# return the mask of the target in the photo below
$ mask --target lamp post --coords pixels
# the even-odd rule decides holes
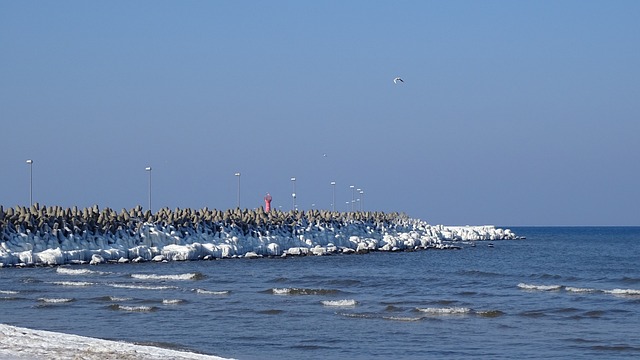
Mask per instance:
[[[361,210],[360,197],[361,191],[362,191],[359,187],[358,189],[356,189],[357,194],[358,192],[358,198],[356,200],[358,204],[358,206],[356,206],[357,211],[358,210]]]
[[[332,204],[331,202],[332,208],[332,212],[335,212],[335,187],[336,183],[335,181],[331,181],[332,189]]]
[[[148,205],[149,211],[152,211],[151,204],[151,175],[152,167],[149,166],[144,169],[149,173],[148,182]]]
[[[292,195],[293,208],[292,210],[296,211],[296,187],[295,185],[296,179],[295,177],[291,177],[292,185],[293,186]]]
[[[25,162],[29,165],[30,169],[30,201],[29,206],[30,208],[33,204],[32,189],[33,178],[33,174],[32,167],[33,169],[32,163],[33,165],[33,160],[29,159]]]
[[[240,208],[240,179],[241,173],[239,172],[237,172],[234,174],[237,178],[238,183],[237,186],[237,207]]]
[[[361,209],[359,210],[364,211],[364,190],[360,190],[360,200],[361,198],[360,205]]]
[[[354,185],[350,185],[350,187],[352,191],[351,209],[352,213],[354,211],[355,197],[355,187]]]

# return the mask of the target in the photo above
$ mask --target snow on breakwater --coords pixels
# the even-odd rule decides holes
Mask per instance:
[[[0,266],[57,265],[79,263],[97,264],[107,262],[171,261],[242,257],[251,258],[266,256],[315,255],[377,251],[391,251],[452,248],[446,241],[462,241],[518,239],[510,230],[486,226],[449,227],[442,225],[432,225],[399,213],[365,212],[352,212],[344,213],[320,210],[287,212],[240,209],[218,210],[205,208],[200,210],[163,208],[156,213],[145,211],[139,206],[130,210],[122,209],[119,213],[109,208],[101,210],[96,206],[83,209],[39,206],[35,204],[30,207],[0,208]]]

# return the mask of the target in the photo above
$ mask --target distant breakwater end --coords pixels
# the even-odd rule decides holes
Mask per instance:
[[[162,208],[156,214],[139,206],[129,210],[123,209],[119,212],[107,208],[100,210],[97,205],[85,209],[40,206],[36,204],[30,207],[0,208],[0,267],[52,265],[116,262],[167,261],[201,260],[244,257],[251,258],[267,256],[324,255],[340,253],[365,253],[371,251],[407,251],[425,249],[447,249],[459,248],[446,242],[520,239],[508,229],[499,229],[492,226],[458,226],[430,225],[424,221],[411,218],[402,213],[364,212],[334,212],[325,210],[293,211],[236,209],[220,210],[204,208],[199,210]]]

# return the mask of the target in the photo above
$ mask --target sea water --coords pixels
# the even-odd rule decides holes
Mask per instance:
[[[627,358],[640,356],[640,227],[604,227],[546,228],[510,228],[526,240],[495,241],[490,248],[488,242],[462,243],[462,250],[431,250],[412,252],[377,252],[361,255],[343,255],[157,263],[88,265],[0,269],[0,322],[11,325],[181,349],[241,359],[347,358],[351,359],[498,358]]]

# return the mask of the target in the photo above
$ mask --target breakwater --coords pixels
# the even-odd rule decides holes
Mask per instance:
[[[281,212],[277,210],[266,212],[262,209],[230,209],[225,211],[205,208],[199,210],[163,208],[154,213],[139,206],[118,212],[109,208],[100,209],[97,205],[83,209],[34,205],[30,207],[0,208],[0,266],[58,265],[72,263],[85,263],[195,260],[239,257],[286,256],[315,254],[319,255],[375,251],[391,251],[453,248],[447,241],[461,241],[516,239],[516,235],[510,231],[489,226],[457,227],[435,226],[401,213],[365,212],[336,212],[321,210]]]

